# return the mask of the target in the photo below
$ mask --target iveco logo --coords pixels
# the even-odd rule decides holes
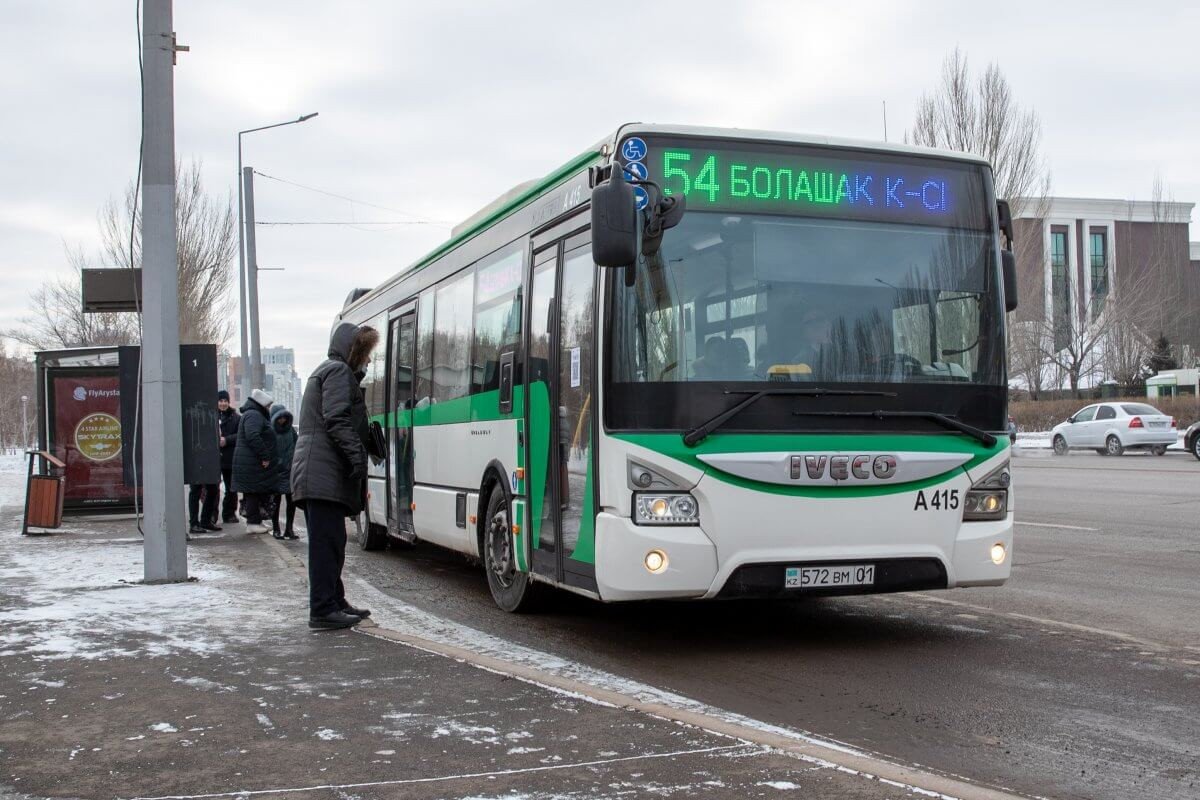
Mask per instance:
[[[875,479],[882,480],[889,480],[897,473],[898,459],[893,455],[861,455],[808,455],[802,456],[794,455],[790,457],[790,476],[792,480],[802,480],[806,478],[813,481],[822,481],[825,477],[827,469],[829,478],[835,481]]]

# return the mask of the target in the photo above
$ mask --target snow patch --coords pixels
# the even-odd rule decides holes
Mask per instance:
[[[344,735],[337,731],[329,728],[321,728],[316,731],[314,735],[321,740],[326,741],[344,740],[345,739]]]
[[[150,729],[162,733],[174,733],[179,732],[177,728],[171,724],[166,722],[160,722],[149,726]]]

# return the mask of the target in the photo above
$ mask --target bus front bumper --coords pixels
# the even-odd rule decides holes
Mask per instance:
[[[855,594],[1002,585],[1011,573],[1013,518],[1011,510],[1006,519],[960,525],[949,553],[934,544],[901,544],[885,547],[812,547],[798,546],[743,549],[729,553],[722,564],[718,559],[718,548],[702,526],[638,526],[627,518],[607,512],[598,515],[596,529],[596,573],[600,598],[606,602],[644,599]],[[878,577],[874,586],[810,591],[784,588],[784,570],[790,566],[838,564],[876,563]],[[665,556],[666,567],[656,573],[648,569],[647,556],[655,550]],[[998,544],[1004,548],[1004,558],[996,564],[993,549]]]

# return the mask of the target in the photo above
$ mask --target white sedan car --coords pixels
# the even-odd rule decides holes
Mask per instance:
[[[1071,449],[1092,449],[1103,455],[1119,456],[1127,449],[1147,449],[1158,455],[1164,455],[1168,446],[1175,444],[1178,438],[1175,419],[1146,404],[1126,402],[1110,402],[1090,405],[1080,410],[1066,421],[1054,427],[1052,431],[1052,444],[1055,455],[1066,455]]]

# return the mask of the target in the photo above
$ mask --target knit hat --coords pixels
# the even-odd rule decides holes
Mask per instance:
[[[273,397],[262,389],[254,389],[251,394],[251,399],[265,409],[269,409],[273,402]]]
[[[224,400],[229,402],[230,398],[229,392],[223,389],[218,391],[217,397],[218,401]]]

